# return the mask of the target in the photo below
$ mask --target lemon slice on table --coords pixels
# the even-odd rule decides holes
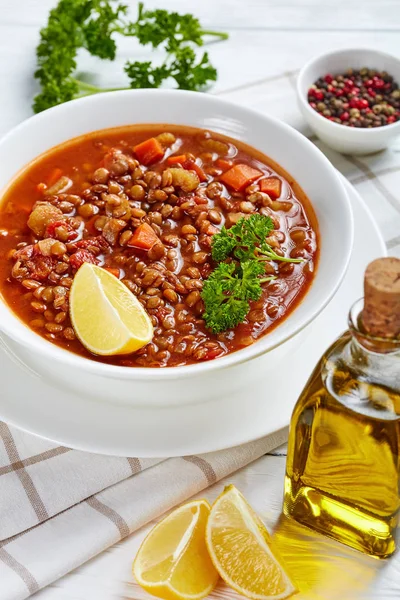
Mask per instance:
[[[205,541],[205,529],[210,510],[210,506],[206,500],[198,500],[183,505],[171,513],[153,528],[143,542],[133,563],[133,574],[139,585],[151,594],[169,600],[199,600],[209,594],[215,586],[219,578],[209,556]]]
[[[84,263],[76,273],[70,292],[70,316],[73,327],[78,338],[85,347],[94,354],[106,356],[121,354],[128,354],[136,351],[151,341],[153,334],[153,328],[150,318],[136,297],[122,282],[109,272],[92,264]]]
[[[272,544],[271,536],[262,522],[239,491],[231,484],[224,491],[217,499],[212,507],[206,530],[206,542],[213,563],[223,580],[230,586],[242,595],[255,600],[278,600],[286,598],[293,594],[296,590],[285,571]]]

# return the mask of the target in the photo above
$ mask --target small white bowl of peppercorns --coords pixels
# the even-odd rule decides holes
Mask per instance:
[[[325,54],[311,60],[301,69],[297,83],[297,91],[300,108],[308,123],[322,141],[337,151],[348,154],[369,154],[386,148],[400,133],[400,59],[382,52],[370,49],[346,49]]]

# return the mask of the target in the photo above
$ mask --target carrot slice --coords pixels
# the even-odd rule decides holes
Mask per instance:
[[[127,245],[131,246],[145,250],[150,250],[153,246],[159,239],[154,231],[148,223],[143,223],[139,225],[133,234]]]
[[[195,171],[199,178],[201,183],[202,182],[207,181],[207,177],[203,169],[192,160],[187,160],[182,166],[186,169]]]
[[[280,198],[281,192],[282,184],[281,180],[277,177],[270,177],[263,179],[259,182],[260,184],[260,188],[261,192],[267,193],[272,199]]]
[[[167,159],[167,164],[170,165],[176,164],[179,163],[183,164],[186,160],[187,159],[186,154],[181,154],[183,155],[177,155],[169,156]]]
[[[226,171],[233,166],[233,162],[232,161],[220,158],[218,158],[215,163],[217,167],[223,170],[224,171]]]
[[[262,175],[262,172],[249,166],[245,164],[237,164],[221,175],[220,180],[221,181],[236,191],[240,191],[256,179]]]
[[[133,147],[133,149],[139,161],[144,165],[148,165],[152,163],[156,162],[162,159],[164,155],[164,150],[160,143],[157,139],[153,137]]]
[[[104,269],[119,279],[120,275],[120,270],[121,269],[117,268],[104,267]]]
[[[47,179],[46,183],[48,187],[50,187],[56,183],[61,177],[63,174],[63,170],[60,168],[54,168]]]

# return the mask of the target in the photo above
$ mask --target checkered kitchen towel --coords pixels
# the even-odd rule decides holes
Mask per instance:
[[[0,423],[0,522],[0,600],[20,600],[52,582],[171,508],[280,445],[288,439],[286,429],[258,441],[236,448],[200,456],[190,456],[165,460],[110,457],[86,453],[55,445]]]
[[[12,428],[3,423],[0,427],[0,600],[23,599],[71,570],[164,512],[223,477],[246,465],[286,441],[287,429],[261,440],[236,448],[207,455],[165,460],[109,457],[85,453],[58,446]],[[389,150],[372,156],[359,158],[342,156],[328,149],[310,135],[297,109],[293,84],[295,73],[285,74],[217,93],[222,96],[285,120],[310,137],[357,189],[374,215],[384,235],[390,253],[400,257],[400,141]]]

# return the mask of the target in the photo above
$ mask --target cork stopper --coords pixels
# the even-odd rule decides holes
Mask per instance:
[[[400,337],[400,259],[392,257],[378,259],[370,263],[366,269],[364,281],[364,308],[362,314],[362,323],[367,333],[375,337],[386,338],[395,338]]]

